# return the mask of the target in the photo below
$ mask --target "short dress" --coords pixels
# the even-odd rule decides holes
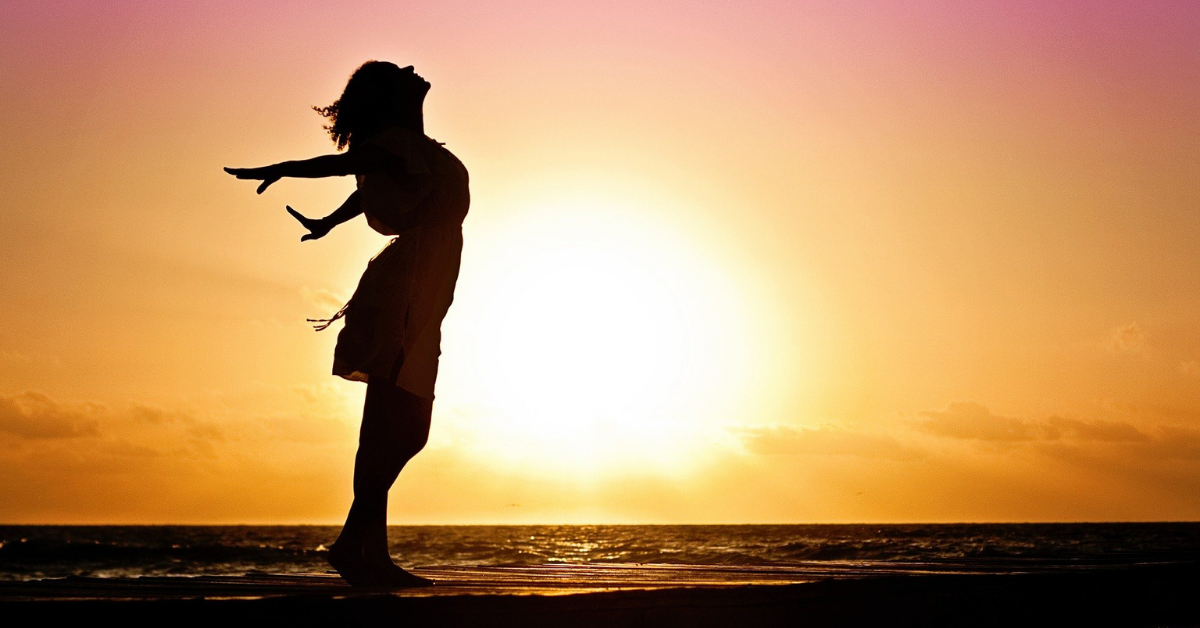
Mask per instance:
[[[461,228],[470,203],[468,172],[461,162],[439,143],[419,133],[396,126],[368,140],[402,159],[402,169],[357,176],[360,202],[370,226],[383,235],[395,236],[390,244],[370,261],[350,301],[340,314],[346,323],[338,335],[332,373],[350,380],[368,382],[385,381],[432,401],[440,353],[441,323],[449,309],[459,273],[463,241]]]

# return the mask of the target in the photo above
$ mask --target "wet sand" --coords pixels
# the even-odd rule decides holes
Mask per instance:
[[[385,591],[352,589],[331,574],[263,574],[127,578],[70,578],[0,583],[0,618],[34,617],[46,622],[116,621],[124,625],[198,623],[217,625],[261,625],[548,626],[1040,626],[1200,626],[1200,565],[1189,562],[1164,564],[995,564],[982,571],[978,565],[899,563],[821,563],[784,567],[738,567],[658,565],[551,565],[531,567],[425,568],[412,570],[439,583],[431,588]]]

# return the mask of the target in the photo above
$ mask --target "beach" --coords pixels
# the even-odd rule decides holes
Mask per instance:
[[[64,622],[111,620],[131,624],[201,622],[207,625],[324,625],[525,626],[1200,626],[1200,543],[1200,523],[1099,524],[690,525],[392,526],[390,551],[396,560],[437,584],[433,587],[392,591],[349,588],[324,562],[326,544],[338,530],[327,526],[0,526],[0,617],[29,616]]]
[[[0,526],[0,615],[69,622],[111,620],[129,624],[200,622],[207,625],[350,624],[449,626],[1031,626],[1200,626],[1200,543],[1200,523],[1100,524],[684,525],[392,526],[390,552],[398,562],[436,583],[433,587],[391,591],[351,588],[330,571],[323,557],[338,528],[326,526]]]
[[[100,578],[77,577],[0,583],[0,612],[6,617],[35,616],[46,622],[118,621],[126,625],[195,623],[229,625],[574,626],[1200,626],[1200,567],[1194,561],[1166,564],[1132,564],[995,573],[870,566],[807,567],[746,569],[655,565],[592,565],[425,569],[414,571],[439,583],[433,587],[393,591],[353,590],[330,574]]]

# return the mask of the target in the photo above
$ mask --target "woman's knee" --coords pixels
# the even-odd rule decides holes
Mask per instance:
[[[395,457],[406,462],[423,450],[428,441],[428,425],[413,425],[409,424],[402,427],[398,432],[390,445]]]
[[[364,418],[364,429],[359,446],[369,448],[379,456],[401,466],[426,446],[429,434],[432,405],[431,401],[397,387],[371,384],[368,389],[368,403]]]
[[[393,424],[395,428],[396,438],[393,444],[397,452],[405,456],[405,460],[409,459],[421,451],[427,444],[430,430],[432,405],[430,401],[405,390],[396,388],[397,398],[393,409]]]

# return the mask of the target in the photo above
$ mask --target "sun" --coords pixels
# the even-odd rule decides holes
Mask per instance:
[[[447,332],[444,380],[438,394],[471,406],[471,432],[476,445],[507,461],[591,475],[613,470],[681,469],[717,428],[745,405],[756,330],[745,295],[730,271],[663,221],[621,205],[564,201],[525,211],[491,234],[482,265],[462,278]]]

